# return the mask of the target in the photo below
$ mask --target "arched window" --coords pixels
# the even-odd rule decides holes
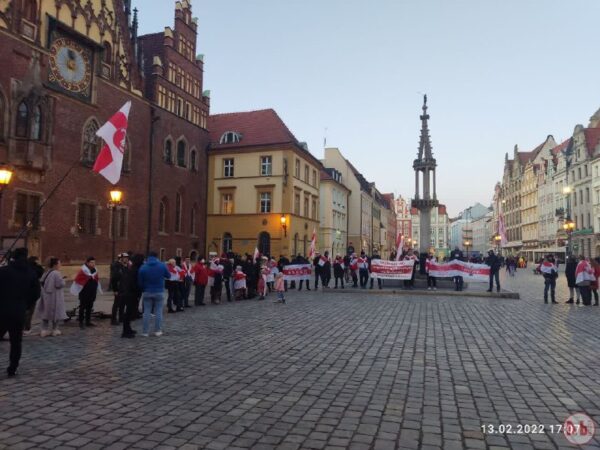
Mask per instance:
[[[83,136],[83,141],[81,161],[87,165],[93,165],[100,150],[101,141],[99,137],[96,136],[96,133],[99,128],[99,126],[95,119],[90,119],[84,127]]]
[[[222,252],[226,254],[227,254],[233,251],[233,239],[231,234],[229,233],[224,233],[222,241]]]
[[[186,167],[186,146],[185,141],[181,140],[180,140],[177,145],[177,165],[180,167]]]
[[[242,137],[241,133],[230,131],[226,131],[221,137],[219,143],[222,144],[228,144],[239,143]]]
[[[168,206],[167,201],[164,199],[160,202],[159,207],[159,218],[158,231],[164,233],[167,231]]]
[[[180,233],[182,230],[182,197],[180,193],[176,193],[175,214],[175,232]]]
[[[15,131],[16,136],[26,138],[28,134],[29,114],[29,108],[25,102],[26,101],[22,101],[19,105],[17,111]]]
[[[106,64],[110,65],[112,62],[112,47],[111,47],[110,43],[105,41],[103,45],[104,48],[102,56],[102,61]]]
[[[258,243],[258,249],[261,254],[262,255],[266,255],[270,256],[270,236],[268,232],[262,232],[259,234]]]
[[[31,131],[31,140],[41,140],[42,134],[42,109],[38,104],[33,111],[33,117]]]
[[[167,139],[165,142],[164,151],[164,161],[169,164],[172,164],[173,162],[172,143],[171,139]]]
[[[196,158],[197,160],[197,153],[195,149],[192,149],[190,153],[190,168],[192,171],[196,171],[197,169],[196,165],[197,163]]]

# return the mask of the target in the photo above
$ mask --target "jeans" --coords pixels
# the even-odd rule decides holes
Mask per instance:
[[[493,283],[495,277],[495,279],[496,285],[498,293],[500,291],[499,272],[500,271],[492,271],[491,269],[489,277],[489,291],[493,290]]]
[[[164,297],[163,292],[159,293],[144,293],[143,296],[144,311],[143,316],[143,333],[147,335],[149,331],[151,311],[154,311],[155,317],[155,322],[154,331],[157,332],[162,330],[163,307]]]
[[[79,322],[83,323],[85,318],[85,323],[88,324],[91,322],[91,315],[93,308],[94,302],[96,297],[96,293],[94,293],[93,296],[83,296],[79,295]]]
[[[365,289],[369,278],[369,274],[368,269],[359,269],[360,285],[361,288]]]
[[[337,277],[336,275],[335,280],[335,288],[339,287],[338,286],[338,279],[341,284],[341,288],[344,288],[344,278],[343,276]]]
[[[428,275],[427,278],[427,283],[428,287],[436,287],[436,278]]]
[[[544,302],[547,303],[548,299],[548,292],[550,289],[551,301],[555,303],[555,297],[556,279],[552,278],[554,279],[545,279],[544,294]]]
[[[570,296],[570,300],[574,298],[574,294],[576,293],[577,301],[578,303],[580,301],[581,295],[579,287],[569,287]]]
[[[191,289],[192,283],[192,279],[188,277],[185,277],[183,284],[183,296],[182,300],[183,306],[187,307],[191,306],[189,304],[189,297]]]
[[[582,299],[583,305],[591,305],[591,299],[592,295],[590,286],[579,286],[579,289],[581,293],[581,297]]]
[[[124,315],[125,306],[122,294],[115,294],[112,309],[111,317],[111,321],[114,323],[123,321]]]
[[[121,301],[124,307],[123,322],[123,334],[128,334],[133,331],[131,327],[131,322],[135,319],[138,312],[138,306],[139,302],[137,297],[134,295],[122,295]]]
[[[457,276],[452,278],[454,278],[455,288],[455,290],[460,291],[462,291],[464,281],[462,276]]]
[[[205,290],[206,286],[204,285],[198,285],[198,283],[195,287],[194,303],[196,306],[203,305],[204,303]]]
[[[377,278],[377,282],[379,290],[380,289],[382,289],[382,280],[379,278]],[[373,289],[374,283],[374,278],[371,277],[370,280],[370,289]]]
[[[223,283],[225,287],[226,293],[227,301],[230,302],[232,301],[231,294],[231,280],[230,278],[226,278],[224,277],[223,279]]]

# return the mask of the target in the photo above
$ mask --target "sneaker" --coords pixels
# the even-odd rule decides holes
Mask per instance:
[[[144,337],[149,337],[149,334],[147,333],[142,333],[141,336]]]
[[[40,334],[40,338],[41,337],[43,338],[51,335],[51,332],[48,330],[41,330]]]
[[[58,336],[62,335],[62,333],[59,329],[55,329],[53,330],[52,331],[52,336]]]
[[[574,301],[571,297],[569,300],[564,303],[569,304],[573,304],[574,302]]]
[[[23,330],[23,336],[27,336],[31,335],[32,331],[31,329],[27,330]]]
[[[159,337],[163,335],[163,332],[162,331],[158,331],[154,333],[154,336]]]

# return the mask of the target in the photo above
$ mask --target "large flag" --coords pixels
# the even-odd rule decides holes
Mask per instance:
[[[309,253],[309,257],[307,258],[311,259],[314,258],[316,251],[316,230],[314,227],[313,232],[310,247]]]
[[[116,184],[120,179],[126,142],[126,135],[128,123],[128,117],[131,105],[130,100],[95,133],[104,140],[105,144],[100,151],[92,169],[106,178],[111,184]]]
[[[501,246],[504,247],[507,243],[506,229],[503,215],[502,212],[499,216],[498,223],[498,231],[501,238]]]
[[[404,236],[400,233],[399,233],[396,240],[396,261],[400,261],[402,255],[404,244]]]
[[[253,262],[255,262],[259,259],[260,253],[257,247],[255,247],[255,250],[253,256]]]

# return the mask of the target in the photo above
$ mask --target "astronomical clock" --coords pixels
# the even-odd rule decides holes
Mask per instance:
[[[94,54],[90,47],[72,37],[53,31],[49,49],[49,66],[48,81],[50,86],[69,95],[85,101],[91,101]]]

